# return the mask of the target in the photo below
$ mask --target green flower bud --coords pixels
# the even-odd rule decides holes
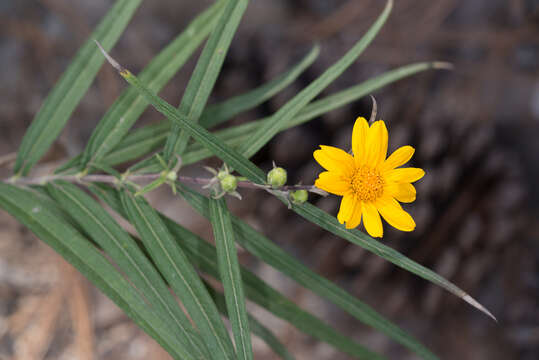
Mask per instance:
[[[290,200],[295,204],[301,204],[305,203],[308,199],[308,192],[305,190],[295,190],[297,191],[292,191],[290,194]]]
[[[276,188],[285,185],[287,180],[287,174],[286,170],[280,167],[274,167],[267,175],[267,183],[273,187],[274,188]]]
[[[220,183],[222,190],[228,193],[233,192],[236,190],[238,181],[236,177],[232,175],[228,174],[226,174],[220,178]]]
[[[173,171],[171,171],[166,174],[166,176],[167,180],[172,181],[176,181],[177,179],[177,173]]]
[[[221,170],[217,173],[217,177],[219,180],[223,180],[226,176],[230,175],[228,171],[228,169],[226,170]]]

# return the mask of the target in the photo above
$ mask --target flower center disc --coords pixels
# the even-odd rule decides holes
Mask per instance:
[[[358,168],[354,174],[351,179],[351,186],[355,196],[359,199],[363,201],[373,201],[380,197],[383,193],[384,181],[380,174],[378,170],[369,168],[364,166]]]

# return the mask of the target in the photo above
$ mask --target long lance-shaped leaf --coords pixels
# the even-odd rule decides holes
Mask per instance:
[[[233,215],[231,219],[236,239],[242,247],[269,265],[293,279],[308,289],[332,302],[362,322],[383,333],[426,359],[436,359],[438,358],[411,336],[367,305],[345,291],[326,278],[317,274],[299,262],[249,225]],[[199,213],[206,218],[210,217],[209,201],[206,197],[180,184],[177,188],[182,197]]]
[[[296,114],[348,68],[359,56],[371,42],[382,27],[389,15],[393,4],[393,0],[388,0],[386,4],[385,8],[379,17],[367,32],[342,58],[329,68],[320,76],[278,110],[271,118],[271,120],[265,123],[250,137],[245,142],[240,145],[239,150],[244,155],[249,158],[259,150],[281,130]]]
[[[119,65],[101,46],[97,41],[98,45],[109,62],[119,73],[124,79],[136,89],[161,113],[174,123],[182,127],[184,131],[209,148],[212,152],[220,157],[226,162],[232,165],[241,173],[249,174],[249,176],[243,175],[249,178],[257,177],[259,183],[263,183],[265,179],[260,174],[261,171],[251,162],[236,151],[227,146],[214,135],[196,123],[192,122],[171,105],[162,99],[153,92],[133,74],[128,70]]]
[[[330,111],[361,98],[386,85],[416,73],[430,69],[451,69],[451,65],[444,62],[423,62],[404,66],[369,79],[361,83],[311,103],[306,106],[279,131],[281,131],[302,124]],[[234,148],[244,143],[266,122],[272,121],[272,117],[267,117],[262,119],[225,129],[215,132],[215,135],[224,141],[230,146]],[[199,143],[194,143],[189,145],[181,159],[185,165],[191,164],[211,156],[213,154]]]
[[[380,357],[337,331],[310,313],[300,308],[247,269],[241,266],[241,275],[246,296],[251,300],[294,326],[301,331],[333,346],[339,350],[362,359],[379,359]],[[178,243],[200,270],[218,279],[220,275],[218,270],[216,250],[213,246],[190,231],[163,215],[159,215]],[[100,198],[123,216],[124,210],[121,206],[117,191],[105,185],[91,185],[90,189]]]
[[[347,240],[359,245],[396,265],[440,286],[454,294],[494,319],[492,314],[474,299],[452,283],[430,270],[418,264],[395,250],[356,230],[352,231],[347,230],[337,222],[336,218],[307,203],[301,206],[292,206],[292,210],[317,225]],[[254,183],[262,184],[265,180],[265,173],[240,153],[224,143],[216,136],[210,133],[199,125],[190,123],[169,104],[148,90],[128,71],[120,67],[110,56],[108,61],[113,63],[127,81],[141,91],[155,108],[173,121],[179,124],[197,140],[210,150],[213,154],[235,169],[242,175]],[[310,213],[300,210],[310,208]],[[287,199],[280,198],[283,202],[288,203]],[[360,233],[362,241],[357,240]],[[317,222],[322,218],[326,220],[322,222]]]
[[[431,69],[451,69],[451,64],[436,61],[434,62],[425,62],[406,65],[371,78],[359,84],[312,102],[305,106],[281,131],[304,123],[337,108],[359,99],[389,84],[409,76]],[[117,147],[104,158],[103,162],[109,165],[114,165],[133,160],[146,155],[163,145],[171,125],[167,121],[159,124],[144,126],[127,135]],[[255,131],[261,126],[261,122],[268,121],[272,118],[268,117],[262,119],[215,132],[216,135],[230,146],[235,147],[244,142]],[[188,165],[212,156],[211,152],[197,142],[189,145],[182,157],[183,164]],[[208,128],[229,119],[218,116],[206,118],[206,110],[202,116],[200,124]],[[149,165],[145,165],[145,171],[156,171],[160,168],[156,166],[155,170]],[[155,164],[156,160],[151,160],[150,164]],[[243,96],[250,96],[249,92]],[[294,67],[289,72],[295,71]],[[231,98],[230,102],[237,98]],[[283,77],[289,73],[281,75]],[[214,106],[219,107],[219,103]]]
[[[31,168],[45,153],[60,133],[72,113],[91,84],[103,62],[103,58],[93,44],[95,38],[107,49],[110,49],[116,42],[142,0],[118,0],[105,16],[96,29],[78,52],[68,68],[47,97],[23,138],[17,156],[14,171],[17,175],[26,175]]]
[[[346,230],[343,225],[339,223],[335,217],[330,215],[312,204],[306,203],[300,206],[293,206],[293,210],[301,216],[336,235],[369,251],[389,261],[398,266],[442,287],[465,301],[471,305],[497,321],[495,317],[483,306],[464,291],[452,283],[436,273],[410,259],[392,248],[387,246],[358,230]]]
[[[102,159],[102,163],[112,166],[130,161],[135,160],[147,155],[156,150],[163,147],[170,129],[170,124],[168,120],[160,123],[145,126],[135,130],[130,133],[108,154]],[[152,157],[152,164],[160,165],[158,160],[154,162]],[[161,166],[155,168],[161,168]]]
[[[200,122],[204,127],[211,127],[228,120],[239,113],[255,107],[274,95],[294,81],[316,58],[319,52],[319,47],[315,46],[300,62],[284,73],[257,88],[219,103],[207,107],[202,114]],[[169,120],[156,124],[146,125],[129,133],[115,146],[101,159],[100,163],[111,166],[137,159],[163,146],[171,127]],[[56,170],[56,172],[62,172],[80,165],[82,156],[78,154]],[[160,164],[152,157],[143,167],[159,169]],[[197,152],[192,158],[198,159],[200,155]],[[209,157],[204,151],[203,156]],[[185,154],[189,159],[191,154]]]
[[[241,274],[246,295],[252,301],[293,325],[301,331],[331,345],[337,349],[360,359],[379,359],[383,358],[338,332],[315,316],[301,308],[274,289],[254,274],[242,267]],[[164,218],[165,224],[201,270],[218,279],[220,275],[218,269],[215,250],[211,245],[188,230],[176,224],[171,220]]]
[[[84,236],[87,237],[83,230],[80,226],[72,217],[68,216],[58,203],[50,197],[50,195],[44,187],[33,186],[25,189],[30,192],[46,207],[48,212],[53,216],[61,218],[67,222],[71,225]]]
[[[203,127],[210,127],[219,124],[246,110],[250,109],[258,105],[274,95],[294,81],[316,58],[319,52],[319,47],[315,46],[301,61],[284,73],[257,88],[219,103],[207,107],[202,114],[200,122]],[[139,158],[157,149],[164,144],[171,127],[170,121],[165,121],[158,124],[147,125],[135,130],[131,133],[126,135],[119,144],[100,161],[110,166]],[[59,171],[69,168],[79,163],[80,159],[75,159],[63,166]],[[154,158],[150,163],[157,164]]]
[[[183,346],[167,323],[152,310],[135,290],[97,250],[78,232],[67,222],[48,210],[47,204],[43,202],[31,191],[20,189],[12,185],[0,183],[0,207],[7,211],[80,271],[86,277],[114,302],[147,333],[151,336],[176,359],[194,359],[191,355]]]
[[[48,185],[49,192],[52,196],[65,210],[110,257],[123,273],[127,274],[133,284],[168,324],[179,337],[184,346],[194,358],[202,359],[209,358],[207,349],[174,298],[160,275],[137,245],[135,241],[111,216],[103,207],[79,188],[67,182],[56,182]]]
[[[248,4],[248,0],[229,0],[220,18],[208,40],[186,89],[179,107],[179,112],[185,116],[190,122],[197,123],[203,111],[220,71],[232,39],[235,33],[244,12]],[[164,157],[165,161],[169,163],[175,159],[176,154],[181,155],[185,149],[190,135],[182,130],[180,126],[174,124],[165,144]]]
[[[274,353],[280,356],[284,360],[296,360],[293,356],[272,332],[255,318],[255,317],[248,313],[249,326],[252,333],[261,339],[272,349]],[[223,315],[228,316],[225,296],[217,291],[208,284],[206,282],[206,286],[216,305],[219,310]]]
[[[200,119],[200,124],[206,128],[210,128],[226,121],[232,118],[242,112],[255,107],[261,104],[279,92],[293,82],[306,68],[310,66],[319,55],[320,49],[318,45],[313,47],[311,51],[297,64],[288,71],[263,85],[244,94],[236,96],[217,104],[208,106],[204,111]]]
[[[182,250],[173,239],[170,233],[152,207],[141,197],[135,197],[129,190],[123,190],[121,194],[122,204],[127,213],[129,219],[135,227],[156,265],[176,294],[181,300],[197,326],[210,351],[210,355],[215,359],[235,359],[233,346],[225,327],[213,302],[197,273]]]
[[[207,107],[202,114],[200,122],[203,127],[211,127],[230,119],[237,114],[254,107],[263,102],[293,82],[316,58],[319,52],[319,47],[315,46],[301,61],[286,72],[265,84],[246,93],[231,98],[222,102]],[[112,165],[136,159],[157,149],[164,144],[171,127],[170,123],[167,121],[159,124],[149,125],[136,130],[130,134],[102,161],[107,164]],[[130,168],[132,171],[143,172],[151,171],[162,168],[158,161],[153,157],[141,161]]]
[[[152,60],[140,74],[140,79],[146,83],[149,89],[158,92],[178,71],[195,51],[210,32],[218,19],[226,0],[221,0],[195,18],[182,33],[178,36]],[[103,156],[116,146],[147,107],[149,103],[133,89],[126,89],[109,109],[97,126],[90,138],[82,157],[82,168],[93,162],[100,162]]]
[[[223,284],[228,314],[231,324],[236,346],[236,352],[239,358],[245,360],[252,360],[253,357],[249,326],[241,277],[238,258],[235,246],[234,234],[230,218],[230,214],[226,205],[224,198],[210,200],[210,217],[214,234],[217,252],[219,272]]]
[[[277,93],[296,79],[314,61],[318,54],[319,49],[316,45],[300,62],[287,71],[276,78],[244,94],[239,95],[219,103],[207,107],[202,114],[200,122],[204,127],[210,127],[228,120],[237,114],[254,107],[258,105]],[[146,125],[129,133],[115,146],[108,146],[113,149],[104,155],[98,162],[111,166],[137,159],[155,150],[164,145],[171,126],[169,120],[156,124]],[[55,171],[62,172],[80,165],[82,157],[78,155],[67,162]],[[148,162],[158,168],[158,162],[153,158]],[[200,157],[198,150],[195,159]],[[143,72],[149,70],[150,64]],[[119,114],[117,118],[126,117]],[[183,156],[191,157],[189,153]]]

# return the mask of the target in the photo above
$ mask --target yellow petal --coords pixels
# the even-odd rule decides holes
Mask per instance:
[[[425,175],[425,171],[420,168],[399,168],[387,171],[384,175],[384,178],[387,183],[395,182],[398,183],[409,183],[414,182],[420,179]]]
[[[366,230],[370,236],[375,237],[383,237],[383,229],[381,219],[377,209],[372,203],[368,202],[362,202],[362,212],[364,225]]]
[[[355,208],[350,219],[346,222],[346,227],[349,229],[356,228],[361,223],[362,213],[362,208],[361,203],[357,200]]]
[[[350,188],[350,182],[343,179],[343,175],[335,172],[330,172],[326,171],[319,174],[319,176],[315,182],[315,186],[327,192],[342,196],[349,192]]]
[[[330,146],[320,145],[321,149],[314,151],[313,155],[316,161],[323,167],[327,170],[336,172],[341,173],[348,173],[354,170],[354,161],[352,155],[349,154],[341,149],[334,147]]]
[[[391,183],[384,188],[384,193],[388,194],[392,197],[401,202],[408,203],[415,201],[416,197],[416,189],[412,184],[408,183]]]
[[[391,199],[393,200],[387,203],[383,206],[378,208],[378,210],[385,220],[392,226],[402,231],[411,231],[415,229],[416,225],[412,217],[407,212],[403,210],[399,203],[395,199]]]
[[[413,147],[406,145],[408,146],[403,146],[394,151],[383,163],[382,168],[384,171],[391,170],[395,168],[404,164],[410,160],[413,155],[415,151]]]
[[[384,161],[387,154],[388,132],[386,127],[384,121],[380,120],[373,123],[370,127],[367,133],[365,153],[366,162],[364,163],[371,167],[375,167],[379,165],[383,161]]]
[[[352,138],[352,151],[357,162],[364,158],[365,154],[365,146],[367,134],[369,127],[368,123],[366,119],[362,117],[358,117],[355,122],[353,129]]]
[[[353,213],[355,209],[356,205],[356,201],[354,196],[352,195],[345,195],[341,201],[339,213],[338,212],[337,218],[342,225],[344,222],[349,220]]]

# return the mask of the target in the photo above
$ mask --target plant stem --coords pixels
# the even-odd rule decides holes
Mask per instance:
[[[21,185],[43,185],[49,182],[60,180],[75,183],[108,183],[115,184],[122,181],[139,182],[146,182],[153,181],[161,177],[162,173],[153,173],[151,174],[134,174],[126,176],[121,180],[112,175],[100,174],[95,174],[82,176],[74,175],[49,175],[38,177],[16,177],[2,180],[2,182]],[[313,192],[320,193],[320,190],[311,185],[290,185],[273,188],[269,186],[261,185],[246,181],[238,181],[238,187],[243,188],[283,191],[305,190]],[[177,180],[182,183],[202,185],[206,185],[212,181],[212,178],[206,178],[182,176],[178,176]]]

